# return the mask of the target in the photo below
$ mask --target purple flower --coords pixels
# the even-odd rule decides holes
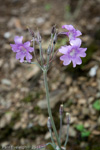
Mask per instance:
[[[64,55],[60,57],[60,61],[61,59],[63,61],[63,65],[65,65],[65,66],[70,64],[72,60],[73,66],[74,67],[76,67],[76,64],[80,65],[82,62],[81,58],[79,57],[85,57],[86,55],[85,50],[86,52],[87,48],[80,48],[81,44],[81,40],[78,38],[75,40],[71,40],[71,45],[67,46],[66,44],[66,46],[62,46],[59,50],[60,53],[64,54]]]
[[[73,40],[77,39],[75,38],[81,35],[83,34],[78,30],[77,30],[71,25],[63,25],[62,28],[64,28],[68,30],[68,32],[64,32],[63,34],[66,34],[69,38],[70,41]]]
[[[20,59],[21,64],[23,61],[24,63],[24,57],[26,57],[26,60],[29,62],[31,62],[32,56],[30,53],[31,52],[35,51],[34,50],[34,48],[30,47],[30,41],[25,42],[24,44],[22,43],[23,37],[24,36],[15,36],[14,40],[15,42],[15,44],[10,44],[11,48],[12,46],[12,51],[15,52],[16,52],[16,59]]]

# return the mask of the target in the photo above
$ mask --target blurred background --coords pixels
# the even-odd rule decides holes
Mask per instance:
[[[63,66],[59,58],[60,54],[58,54],[50,69],[48,73],[48,79],[50,92],[51,102],[51,106],[58,132],[59,130],[59,108],[60,104],[64,103],[64,111],[71,113],[71,123],[69,131],[69,135],[68,150],[77,150],[81,149],[92,150],[100,150],[100,0],[31,0],[0,0],[0,146],[4,146],[11,145],[15,146],[22,145],[35,145],[33,146],[44,144],[50,141],[50,135],[47,128],[47,119],[48,117],[44,86],[42,73],[37,66],[24,64],[15,59],[15,53],[13,53],[9,44],[14,42],[14,35],[24,36],[24,41],[31,40],[31,36],[27,30],[27,26],[28,26],[35,31],[39,30],[41,34],[42,38],[43,49],[46,50],[48,46],[51,29],[55,23],[59,31],[62,31],[61,26],[65,24],[72,24],[76,28],[80,30],[84,34],[80,37],[83,42],[82,47],[88,47],[86,58],[83,59],[83,64],[73,69],[71,64],[67,67]],[[56,51],[62,45],[66,45],[66,38],[59,38],[56,47]],[[65,140],[66,124],[66,117],[64,116],[63,123],[62,144]]]

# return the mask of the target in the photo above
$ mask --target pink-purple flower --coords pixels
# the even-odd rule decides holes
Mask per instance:
[[[68,30],[68,32],[64,32],[63,34],[67,35],[69,37],[69,41],[73,40],[77,39],[75,38],[79,36],[83,34],[78,30],[77,30],[71,25],[63,25],[62,28],[64,28]]]
[[[59,50],[60,53],[64,54],[64,55],[60,57],[61,58],[59,59],[63,61],[63,65],[67,66],[68,65],[72,62],[73,63],[73,67],[76,67],[77,63],[79,66],[82,62],[81,58],[79,57],[85,57],[86,55],[85,50],[86,52],[87,48],[80,48],[81,44],[81,39],[77,38],[76,40],[71,40],[70,44],[72,44],[68,46],[66,45],[67,46],[62,46]]]
[[[15,44],[10,44],[11,48],[12,46],[12,51],[16,53],[16,59],[20,59],[21,64],[23,61],[24,63],[24,59],[26,56],[26,60],[29,62],[31,62],[32,56],[30,53],[31,52],[35,51],[34,50],[34,48],[30,47],[30,41],[28,41],[24,43],[22,43],[23,37],[24,36],[15,36],[14,40],[15,42]]]

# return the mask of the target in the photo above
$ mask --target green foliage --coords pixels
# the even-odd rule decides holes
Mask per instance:
[[[69,12],[71,11],[71,9],[70,5],[67,5],[65,8],[66,11]]]
[[[57,49],[64,45],[66,45],[67,39],[68,38],[64,38],[62,39],[58,39],[58,41],[56,45],[55,49]]]
[[[81,137],[84,137],[82,138],[87,137],[92,133],[90,131],[86,130],[82,124],[78,124],[80,125],[76,125],[76,129],[81,132]]]
[[[99,111],[100,111],[100,100],[96,100],[93,104],[93,108]]]
[[[91,133],[90,131],[84,129],[81,133],[81,135],[84,139],[84,137],[88,137]]]
[[[82,130],[83,132],[84,126],[81,124],[77,125],[76,124],[76,129],[81,132]]]
[[[51,3],[50,5],[49,3],[45,5],[45,10],[48,11],[51,9]]]
[[[22,101],[27,103],[32,101],[32,95],[30,93],[29,95],[25,97]]]

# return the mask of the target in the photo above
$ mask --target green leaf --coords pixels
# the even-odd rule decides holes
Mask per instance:
[[[100,111],[100,100],[96,100],[93,104],[93,108],[99,111]]]
[[[81,132],[81,136],[83,137],[87,137],[92,133],[90,131],[84,130]]]
[[[71,10],[70,4],[69,6],[68,4],[65,8],[67,12],[70,12]]]
[[[82,132],[84,130],[84,126],[81,124],[77,125],[76,124],[76,128],[77,130]]]
[[[48,11],[51,9],[51,4],[46,4],[45,6],[45,10]]]

